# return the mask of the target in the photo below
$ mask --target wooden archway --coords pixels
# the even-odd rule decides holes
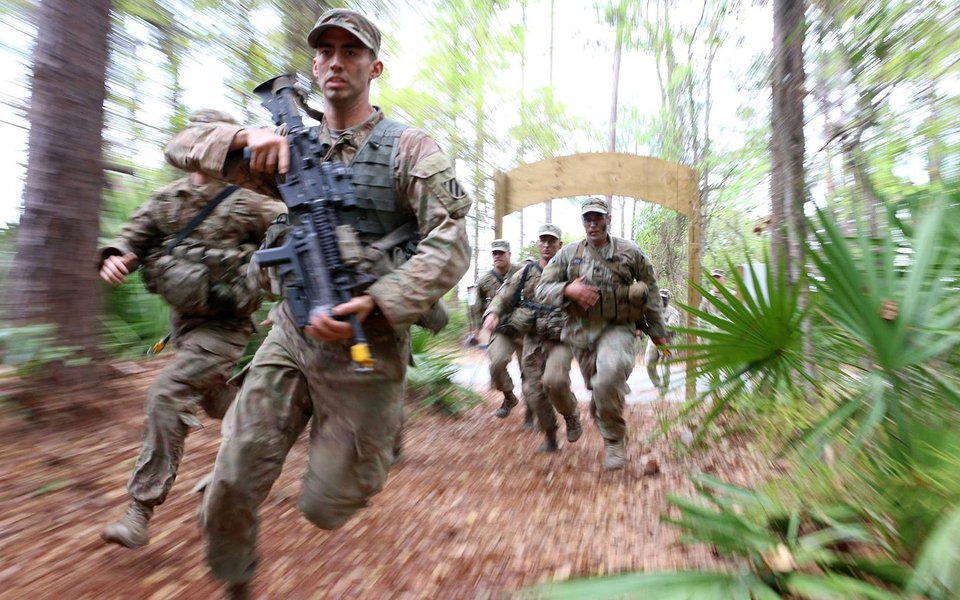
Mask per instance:
[[[699,281],[700,267],[700,203],[697,172],[692,168],[661,159],[618,153],[584,153],[569,156],[550,158],[534,163],[521,165],[508,172],[499,171],[494,175],[495,211],[495,231],[498,238],[502,235],[502,223],[505,216],[526,207],[557,198],[594,195],[620,195],[639,199],[666,207],[687,217],[688,221],[688,281]],[[698,307],[700,297],[696,290],[688,283],[688,305]],[[695,393],[695,382],[692,377],[692,369],[688,364],[687,397]]]

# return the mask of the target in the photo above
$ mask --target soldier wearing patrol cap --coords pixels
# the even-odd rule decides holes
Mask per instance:
[[[710,272],[710,277],[713,284],[711,294],[716,298],[722,300],[723,296],[718,288],[725,286],[725,273],[723,269],[717,268],[713,268]],[[713,316],[721,317],[721,314],[717,307],[706,298],[702,298],[699,307],[700,311],[704,312]]]
[[[508,371],[508,366],[513,356],[521,357],[523,349],[523,334],[518,332],[505,321],[502,325],[497,327],[490,340],[488,350],[491,384],[494,389],[503,393],[503,400],[495,415],[499,418],[506,418],[518,401],[514,393],[514,383]],[[501,238],[493,241],[490,248],[494,266],[477,280],[476,287],[476,296],[471,309],[473,322],[481,326],[490,303],[507,280],[520,270],[520,266],[512,263],[509,242]],[[534,413],[530,404],[525,402],[526,408],[524,422],[526,426],[532,426]]]
[[[591,411],[605,444],[604,468],[608,470],[623,469],[626,461],[626,425],[623,416],[627,379],[634,367],[636,356],[635,322],[646,321],[648,335],[658,347],[666,344],[666,333],[661,312],[661,301],[653,267],[633,242],[609,235],[611,218],[608,203],[600,198],[589,198],[580,206],[586,239],[562,248],[544,269],[537,291],[537,300],[541,303],[564,308],[568,316],[560,339],[571,346],[588,386],[592,391]]]
[[[645,363],[647,372],[660,397],[664,396],[669,389],[670,381],[670,364],[664,366],[662,378],[658,370],[662,353],[652,339],[648,339],[645,354]],[[674,335],[674,328],[680,326],[680,312],[670,304],[671,292],[666,289],[661,289],[660,293],[663,309],[663,318],[667,333],[667,340],[672,343]]]
[[[222,419],[237,390],[227,383],[254,330],[251,316],[263,300],[258,286],[246,278],[247,264],[272,222],[287,209],[277,200],[231,186],[200,173],[193,173],[157,191],[150,200],[138,209],[114,242],[100,249],[98,263],[101,279],[117,286],[138,266],[147,289],[162,296],[171,308],[171,336],[177,352],[148,389],[142,448],[127,487],[132,500],[122,520],[109,525],[102,531],[102,539],[131,549],[148,543],[148,523],[156,506],[162,503],[174,482],[189,430],[200,425],[195,415],[201,407],[212,418]],[[230,115],[213,109],[203,109],[189,115],[190,124],[236,123]],[[209,207],[209,214],[201,215]]]
[[[375,257],[364,270],[375,281],[327,314],[315,314],[306,328],[298,327],[285,301],[270,311],[274,325],[250,365],[228,421],[233,434],[224,436],[201,512],[208,562],[215,576],[228,583],[233,597],[247,597],[257,558],[258,510],[280,472],[290,449],[308,423],[311,427],[309,457],[298,506],[306,518],[321,529],[339,529],[385,485],[402,421],[404,380],[410,349],[409,327],[463,277],[470,262],[465,219],[472,202],[456,178],[452,163],[436,142],[424,132],[386,118],[380,109],[370,104],[370,84],[383,73],[380,31],[369,18],[353,10],[337,9],[324,12],[305,39],[314,54],[312,72],[324,100],[320,123],[312,132],[330,150],[317,159],[343,162],[351,167],[357,207],[337,210],[340,226],[352,229],[364,251]],[[289,143],[282,130],[198,125],[182,133],[167,146],[166,159],[177,167],[206,173],[278,197],[277,174],[287,173],[290,157]],[[350,359],[351,318],[362,323],[374,361],[371,372],[355,372]],[[281,225],[271,245],[281,244],[289,231]],[[391,239],[387,252],[376,244]],[[249,149],[249,163],[243,160],[244,150]]]
[[[562,309],[536,302],[535,293],[542,271],[563,245],[559,228],[551,223],[540,226],[537,244],[540,255],[539,262],[529,262],[502,286],[488,308],[483,327],[490,332],[507,320],[514,330],[523,335],[523,347],[521,360],[522,384],[525,403],[532,406],[545,439],[540,452],[558,452],[556,411],[563,417],[566,427],[566,436],[569,442],[577,442],[582,432],[576,398],[571,391],[569,374],[572,358],[571,349],[559,340],[566,316]]]

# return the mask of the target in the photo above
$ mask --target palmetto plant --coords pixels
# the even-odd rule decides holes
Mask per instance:
[[[752,270],[750,284],[732,267],[734,290],[720,290],[720,297],[705,296],[720,316],[683,307],[699,319],[701,326],[682,330],[700,341],[682,346],[696,363],[697,374],[715,382],[687,411],[709,421],[739,406],[745,396],[773,407],[794,395],[800,383],[814,384],[817,403],[790,403],[801,412],[800,456],[816,455],[827,445],[844,451],[834,469],[834,498],[776,504],[772,497],[695,475],[696,499],[671,498],[680,518],[666,520],[680,527],[686,539],[711,544],[720,555],[738,558],[739,568],[731,572],[634,574],[597,580],[575,581],[537,590],[540,595],[557,598],[871,598],[960,599],[960,385],[957,371],[960,336],[960,304],[956,300],[960,279],[960,193],[920,199],[924,211],[891,226],[885,236],[848,235],[832,216],[819,211],[811,225],[815,236],[810,245],[812,298],[808,314],[798,309],[798,290],[781,276],[765,275],[766,293],[751,294],[762,283]],[[805,316],[813,319],[816,346],[813,356],[803,357],[800,323]],[[815,362],[819,376],[808,379],[803,360]],[[705,416],[692,410],[707,405]]]
[[[422,406],[437,408],[452,415],[456,415],[480,401],[479,395],[453,381],[458,367],[453,361],[453,353],[439,349],[439,345],[427,330],[415,326],[411,331],[412,350],[414,366],[410,367],[407,372],[406,383],[408,392],[419,400]]]

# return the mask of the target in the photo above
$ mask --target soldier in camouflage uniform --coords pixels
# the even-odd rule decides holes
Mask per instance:
[[[551,453],[559,450],[557,435],[558,426],[554,409],[565,419],[567,440],[571,443],[577,441],[582,433],[576,398],[571,391],[569,374],[572,361],[572,351],[559,340],[566,315],[562,310],[556,307],[540,304],[535,301],[535,291],[544,268],[563,245],[559,227],[546,223],[539,228],[538,248],[540,256],[539,262],[529,262],[504,284],[488,307],[484,322],[484,329],[491,332],[499,325],[502,315],[507,315],[512,328],[523,335],[523,349],[521,361],[523,395],[526,403],[532,406],[545,440],[539,451]]]
[[[666,344],[659,292],[653,268],[639,248],[632,242],[608,235],[611,219],[608,203],[601,198],[590,198],[581,207],[586,239],[563,248],[545,268],[537,289],[537,301],[566,309],[569,316],[560,338],[572,348],[588,386],[592,391],[591,411],[605,444],[604,468],[608,470],[622,469],[625,464],[625,442],[626,426],[623,415],[627,379],[633,369],[636,357],[635,323],[645,319],[648,333],[658,347]]]
[[[713,268],[710,273],[711,279],[713,282],[713,289],[711,293],[714,297],[722,301],[724,299],[722,293],[718,290],[725,285],[725,272],[719,268]],[[722,318],[723,316],[716,306],[705,297],[703,297],[699,305],[699,310],[712,316]],[[707,323],[701,323],[701,327],[707,327]]]
[[[370,83],[382,73],[379,29],[364,16],[351,10],[337,9],[324,12],[306,40],[315,53],[312,72],[323,94],[325,108],[315,134],[330,147],[323,159],[346,162],[353,171],[358,208],[339,212],[340,222],[351,225],[367,250],[393,230],[411,225],[411,238],[378,256],[369,270],[378,280],[352,299],[331,309],[339,317],[355,315],[362,324],[375,362],[371,373],[356,373],[350,357],[351,325],[327,315],[315,315],[303,331],[296,324],[286,301],[272,309],[273,328],[252,361],[228,421],[232,433],[224,436],[201,512],[209,566],[234,597],[246,597],[255,566],[259,508],[282,469],[286,455],[307,424],[311,424],[309,460],[298,505],[306,518],[321,529],[339,529],[383,487],[393,458],[394,443],[401,426],[405,369],[409,358],[409,327],[463,277],[470,255],[465,220],[472,202],[456,180],[453,166],[436,142],[425,133],[390,120],[369,103]],[[277,197],[276,173],[286,173],[290,160],[287,140],[274,129],[244,129],[226,126],[199,126],[183,132],[167,146],[167,159],[177,167],[216,176]],[[267,242],[276,246],[284,236],[282,232]],[[248,165],[242,159],[245,146],[251,153]]]
[[[101,534],[106,541],[130,548],[141,547],[149,541],[147,526],[156,505],[162,504],[175,480],[188,430],[200,425],[196,415],[199,406],[212,418],[222,419],[237,390],[226,384],[254,329],[251,316],[262,302],[258,286],[246,279],[246,266],[270,225],[287,207],[273,199],[241,189],[225,190],[227,186],[198,172],[165,186],[137,210],[115,241],[99,251],[100,278],[116,286],[139,265],[148,290],[161,294],[171,307],[172,337],[178,351],[148,389],[143,444],[127,488],[133,500],[122,520],[107,526]],[[168,249],[192,218],[221,193],[230,193],[181,242]],[[205,109],[192,114],[190,123],[234,122],[230,115]]]
[[[662,379],[657,371],[661,358],[661,349],[648,337],[645,355],[645,363],[648,375],[656,388],[660,397],[664,396],[669,389],[671,376],[669,363],[665,367]],[[679,311],[673,306],[669,304],[671,297],[670,291],[666,289],[661,289],[660,293],[663,309],[663,318],[667,333],[667,340],[672,344],[674,333],[672,329],[681,325],[681,317]]]
[[[493,388],[503,393],[504,399],[495,414],[498,418],[506,418],[518,401],[514,393],[514,383],[508,371],[508,366],[514,354],[519,358],[522,354],[523,344],[523,334],[514,330],[509,324],[505,323],[494,332],[489,344],[488,350],[491,384]],[[482,325],[489,305],[505,282],[521,269],[511,262],[510,245],[506,240],[498,239],[491,244],[491,252],[493,259],[493,268],[478,279],[476,286],[476,300],[471,309],[473,322]],[[531,404],[525,401],[525,426],[532,426],[533,418],[533,410]]]

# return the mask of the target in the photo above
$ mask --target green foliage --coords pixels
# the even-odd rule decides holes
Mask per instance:
[[[69,366],[85,364],[90,360],[86,358],[71,359],[80,348],[57,344],[56,326],[52,324],[34,324],[0,329],[0,356],[2,356],[2,364],[12,368],[15,375],[22,378],[33,377],[43,372],[45,368],[55,364]]]
[[[457,365],[453,362],[454,352],[438,350],[428,331],[416,327],[411,330],[412,349],[415,366],[408,368],[406,382],[408,393],[419,400],[421,406],[435,408],[455,416],[480,402],[480,397],[474,392],[456,383],[453,379],[457,370]]]
[[[640,574],[564,584],[545,590],[547,597],[768,598],[923,598],[934,600],[960,597],[960,454],[957,349],[960,339],[960,311],[954,298],[960,278],[960,251],[956,242],[955,223],[960,222],[960,193],[931,192],[898,204],[885,235],[870,237],[858,223],[841,223],[822,210],[815,218],[809,254],[817,270],[796,285],[767,273],[764,281],[751,269],[743,276],[728,263],[734,286],[704,297],[720,316],[680,305],[700,320],[700,326],[679,330],[702,341],[677,347],[688,352],[699,376],[713,378],[711,389],[685,410],[687,416],[699,415],[703,426],[723,415],[742,415],[755,421],[759,412],[774,406],[788,432],[778,431],[777,438],[797,441],[802,452],[790,455],[802,465],[762,493],[732,486],[707,476],[695,476],[696,499],[670,498],[678,516],[664,519],[680,528],[686,541],[710,544],[722,557],[735,558],[739,567],[730,573]],[[801,348],[801,321],[807,314],[813,319],[817,378],[808,377]],[[815,289],[808,309],[801,309],[798,296],[805,280]],[[816,403],[799,402],[804,382],[817,391]]]
[[[806,377],[803,366],[801,322],[808,311],[799,309],[799,286],[790,286],[782,269],[778,277],[766,268],[761,276],[752,268],[748,270],[749,282],[734,266],[732,262],[727,262],[734,286],[733,290],[721,286],[719,298],[704,287],[692,284],[720,316],[677,302],[678,307],[699,319],[699,327],[676,329],[677,333],[690,335],[693,342],[675,345],[677,349],[688,353],[688,359],[694,363],[697,376],[712,381],[710,391],[703,394],[683,411],[685,416],[707,404],[712,403],[701,423],[698,439],[702,437],[711,423],[724,412],[743,407],[737,405],[756,396],[745,393],[749,390],[760,390],[763,399],[794,398],[798,381]],[[751,264],[750,256],[746,256],[746,263]],[[765,288],[766,293],[754,292]],[[763,276],[765,285],[761,286]]]
[[[955,302],[945,302],[960,270],[960,252],[955,245],[945,243],[946,224],[957,217],[957,198],[935,197],[921,218],[914,239],[897,247],[893,240],[903,234],[895,230],[875,241],[859,229],[852,241],[847,239],[833,220],[821,211],[818,215],[821,228],[815,231],[817,250],[810,255],[820,273],[821,309],[840,342],[845,342],[854,356],[858,350],[870,370],[859,375],[864,384],[860,393],[846,399],[834,416],[810,433],[810,439],[828,439],[854,419],[858,426],[855,448],[872,436],[875,428],[882,428],[887,452],[908,459],[913,452],[914,429],[930,416],[930,409],[956,411],[960,406],[960,396],[954,380],[937,369],[935,361],[952,352],[960,342],[960,309]],[[849,364],[848,372],[860,369],[858,364]]]

